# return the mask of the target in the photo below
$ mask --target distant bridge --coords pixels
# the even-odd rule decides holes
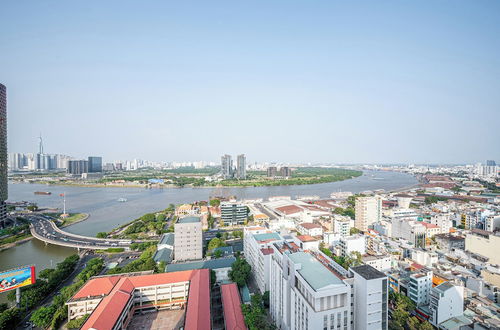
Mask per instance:
[[[98,250],[112,248],[122,248],[129,250],[132,243],[136,242],[138,243],[144,241],[136,241],[120,239],[115,239],[97,238],[79,235],[66,232],[60,229],[51,221],[41,217],[33,217],[30,226],[30,231],[33,236],[34,237],[45,243],[79,249],[77,250],[83,249]]]

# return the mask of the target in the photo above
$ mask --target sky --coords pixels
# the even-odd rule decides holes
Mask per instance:
[[[222,154],[246,154],[248,162],[411,163],[473,163],[493,159],[500,161],[500,1],[268,1],[9,1],[2,1],[0,12],[0,83],[6,84],[8,95],[8,147],[10,152],[36,152],[39,133],[43,135],[45,152],[67,154],[77,157],[100,155],[107,161],[138,158],[157,161],[204,160],[219,161]]]

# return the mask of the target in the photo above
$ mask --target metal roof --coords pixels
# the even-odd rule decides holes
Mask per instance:
[[[201,221],[200,218],[201,217],[191,216],[189,217],[179,218],[176,223],[182,224],[189,223],[196,223]]]
[[[157,244],[162,244],[169,245],[173,246],[174,244],[174,240],[175,236],[174,233],[165,233],[161,238],[159,243]]]
[[[301,269],[298,270],[298,272],[311,287],[316,291],[321,289],[330,285],[334,285],[345,284],[340,278],[336,276],[329,270],[320,262],[316,258],[310,254],[305,252],[298,252],[289,255],[289,258],[296,264],[301,264]]]
[[[196,261],[180,263],[175,263],[167,265],[166,270],[167,273],[176,272],[186,270],[205,269],[203,268],[212,269],[227,268],[232,266],[232,264],[236,261],[236,257],[230,257],[226,258],[222,258]]]
[[[254,234],[253,236],[256,241],[260,241],[275,240],[280,240],[281,238],[281,236],[277,233],[276,233],[272,232],[274,233],[270,233]]]
[[[172,260],[173,250],[171,249],[165,248],[157,251],[153,257],[154,261],[157,262],[161,262],[170,263]]]

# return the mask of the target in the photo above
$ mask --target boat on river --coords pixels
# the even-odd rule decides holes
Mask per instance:
[[[34,194],[37,195],[50,195],[53,193],[46,191],[35,191]]]

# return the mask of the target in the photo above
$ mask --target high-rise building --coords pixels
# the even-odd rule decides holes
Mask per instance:
[[[378,222],[381,220],[382,210],[382,200],[380,196],[368,196],[366,197],[357,197],[355,200],[355,227],[362,231],[367,231],[369,226],[376,222]]]
[[[7,216],[7,211],[5,202],[8,198],[8,179],[7,175],[8,167],[7,144],[7,108],[6,87],[2,84],[0,84],[0,226],[3,226],[5,220]]]
[[[244,154],[241,154],[237,156],[237,160],[236,175],[237,179],[243,180],[246,179],[246,158]]]
[[[287,167],[286,168],[285,166],[280,168],[280,173],[282,177],[287,178],[291,177],[292,176],[292,172],[291,168]]]
[[[493,160],[487,160],[486,162],[486,166],[496,166],[496,162]]]
[[[267,168],[267,177],[276,177],[277,175],[277,167],[273,166],[271,166]]]
[[[363,265],[349,268],[354,275],[353,296],[354,304],[353,309],[355,313],[354,324],[354,329],[388,329],[388,279],[385,274],[368,265]]]
[[[192,216],[178,219],[174,226],[174,232],[175,236],[174,245],[174,257],[176,261],[192,260],[201,259],[202,257],[202,225],[200,217]]]
[[[249,212],[247,206],[242,204],[224,202],[220,204],[221,214],[221,219],[225,225],[237,225],[244,224],[245,220],[247,220]]]
[[[233,176],[233,165],[232,161],[231,156],[226,154],[221,157],[221,173],[223,178],[226,179],[231,179]]]
[[[88,172],[91,173],[102,172],[102,157],[90,156],[88,158]]]
[[[67,173],[76,175],[80,175],[83,173],[88,173],[88,161],[86,160],[69,160],[68,163]]]

